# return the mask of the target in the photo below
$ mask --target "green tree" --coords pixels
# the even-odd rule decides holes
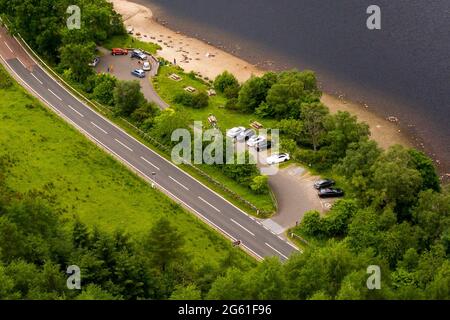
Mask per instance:
[[[88,284],[83,290],[80,294],[76,296],[76,300],[116,300],[117,298],[113,295],[106,291],[101,288],[100,286],[92,284]]]
[[[438,176],[434,165],[432,160],[423,153],[415,149],[412,148],[408,150],[413,166],[420,172],[423,182],[421,189],[424,190],[431,189],[438,192],[441,190],[440,185],[440,181]]]
[[[152,265],[157,266],[163,271],[173,262],[184,258],[185,255],[183,250],[184,240],[182,236],[176,228],[171,225],[170,221],[166,218],[161,218],[153,226],[144,241],[144,248],[149,254]]]
[[[317,151],[318,146],[320,145],[326,132],[324,125],[324,118],[328,115],[329,111],[327,107],[321,103],[317,103],[305,104],[307,103],[301,105],[301,119],[303,120],[303,124],[304,134],[306,138],[306,141],[312,145],[314,151]]]
[[[237,102],[239,110],[244,112],[251,113],[255,111],[266,99],[268,91],[277,80],[277,77],[275,73],[267,73],[262,77],[257,77],[253,76],[243,84],[239,92],[239,97]]]
[[[95,77],[95,87],[93,93],[93,97],[98,101],[103,104],[110,106],[114,106],[114,91],[116,86],[117,80],[114,76],[109,74],[103,73]]]
[[[221,93],[225,93],[226,90],[230,88],[234,88],[239,87],[239,83],[235,76],[227,71],[224,71],[224,72],[216,77],[214,81],[214,87],[217,91]]]
[[[263,175],[259,175],[259,176],[254,177],[250,187],[255,193],[260,194],[266,194],[269,192],[268,177]]]
[[[89,76],[93,75],[94,71],[89,65],[94,58],[95,45],[93,42],[88,44],[68,44],[60,48],[60,60],[61,58],[60,66],[65,69],[70,69],[73,80],[83,83]]]
[[[125,116],[129,116],[140,106],[146,101],[141,91],[140,83],[137,81],[118,81],[115,88],[113,93],[116,110],[117,113]]]
[[[185,287],[181,286],[177,286],[170,298],[170,300],[201,300],[201,292],[195,285],[191,284]]]

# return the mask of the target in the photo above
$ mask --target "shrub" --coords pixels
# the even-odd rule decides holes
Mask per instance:
[[[235,76],[227,71],[226,71],[219,75],[218,75],[214,81],[214,87],[217,91],[221,93],[225,93],[226,89],[229,88],[234,88],[238,87],[239,89],[239,83]]]
[[[13,84],[11,77],[9,75],[3,67],[0,67],[0,89],[6,89],[12,86]]]
[[[253,182],[250,185],[251,190],[258,194],[266,194],[269,192],[268,177],[263,175],[260,175],[253,178]]]
[[[185,92],[178,93],[174,98],[174,102],[185,106],[194,108],[198,109],[207,107],[209,103],[209,97],[206,92],[201,91],[195,94],[192,94]]]

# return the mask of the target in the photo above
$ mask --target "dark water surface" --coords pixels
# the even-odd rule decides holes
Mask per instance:
[[[450,0],[223,0],[133,0],[151,7],[158,19],[167,22],[168,27],[210,42],[245,59],[273,69],[306,68],[315,70],[318,74],[324,90],[330,93],[344,94],[352,100],[367,103],[371,109],[384,116],[392,115],[399,118],[402,126],[420,137],[428,153],[441,161],[441,171],[450,173]],[[382,30],[369,31],[366,26],[366,8],[372,4],[380,5],[382,12]]]

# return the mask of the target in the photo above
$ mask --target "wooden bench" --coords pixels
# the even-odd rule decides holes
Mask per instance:
[[[262,129],[263,127],[264,126],[260,123],[255,121],[251,123],[250,126],[255,129]]]
[[[184,90],[190,93],[195,93],[196,91],[196,89],[190,86],[189,86],[185,88],[184,89]]]

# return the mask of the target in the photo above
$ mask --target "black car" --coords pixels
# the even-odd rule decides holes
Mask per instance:
[[[259,152],[263,150],[267,150],[271,148],[272,144],[271,141],[265,141],[267,140],[263,141],[257,144],[256,147],[257,152]]]
[[[330,179],[324,179],[322,180],[316,181],[314,184],[314,188],[318,189],[327,188],[328,188],[334,185],[335,183],[335,181]]]
[[[318,195],[321,198],[327,198],[336,197],[340,197],[344,196],[344,191],[340,189],[336,188],[325,188],[319,190]]]

